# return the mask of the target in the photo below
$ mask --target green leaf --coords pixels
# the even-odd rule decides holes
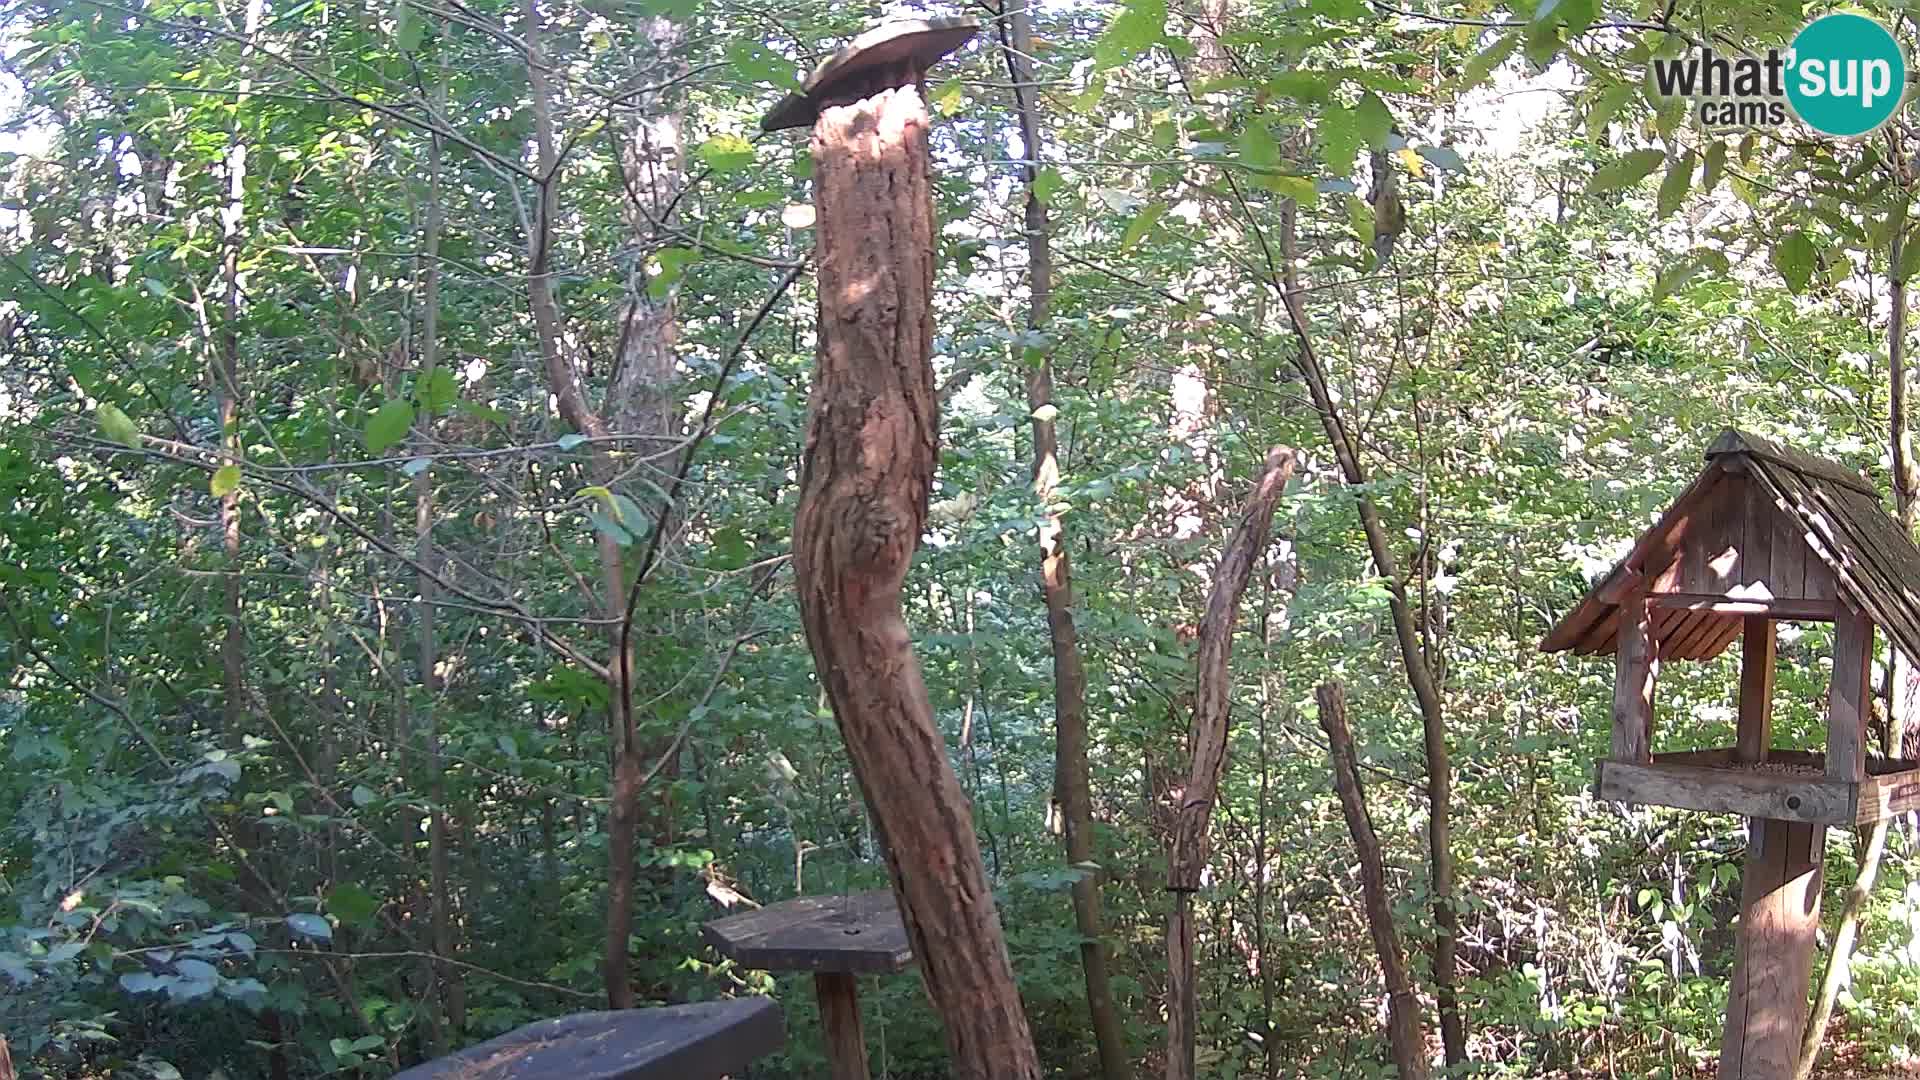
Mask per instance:
[[[1711,193],[1717,186],[1724,175],[1727,155],[1727,144],[1717,141],[1705,153],[1702,174],[1698,187],[1702,193]]]
[[[1363,245],[1371,245],[1375,236],[1375,215],[1372,206],[1357,195],[1349,194],[1346,198],[1346,212],[1349,225],[1359,238]]]
[[[451,369],[439,365],[428,373],[421,383],[418,393],[423,407],[432,415],[446,413],[457,398],[457,387]]]
[[[1656,219],[1663,219],[1676,212],[1684,199],[1689,187],[1696,159],[1695,152],[1688,150],[1670,164],[1658,192],[1657,200]]]
[[[1056,168],[1050,166],[1038,171],[1032,182],[1032,195],[1043,204],[1050,204],[1052,196],[1064,185],[1064,178]]]
[[[1900,258],[1893,276],[1896,280],[1904,282],[1912,281],[1916,273],[1920,273],[1920,229],[1908,233],[1904,239]]]
[[[1265,122],[1256,119],[1248,125],[1236,142],[1240,160],[1252,169],[1267,170],[1276,167],[1279,162],[1279,146]]]
[[[1812,240],[1803,232],[1796,230],[1789,233],[1773,246],[1771,253],[1771,264],[1781,275],[1791,292],[1797,294],[1804,290],[1811,278],[1817,259],[1817,250]]]
[[[103,401],[96,407],[96,419],[102,433],[106,438],[135,450],[141,449],[142,445],[141,436],[137,427],[128,415],[115,405]]]
[[[1163,39],[1167,13],[1165,0],[1129,0],[1124,11],[1114,19],[1096,42],[1094,52],[1096,71],[1114,67],[1149,49]]]
[[[1148,235],[1156,223],[1165,214],[1167,207],[1165,203],[1157,201],[1146,205],[1133,217],[1120,241],[1120,250],[1125,251],[1131,249]]]
[[[800,82],[793,65],[788,59],[751,36],[742,36],[734,39],[725,49],[725,60],[739,81],[749,84],[764,84],[786,89],[798,88]]]
[[[328,942],[332,941],[332,926],[324,917],[314,914],[300,913],[287,916],[285,922],[289,929],[300,936]]]
[[[664,300],[682,276],[686,267],[699,259],[699,253],[693,249],[682,247],[667,247],[653,253],[652,262],[659,270],[649,278],[648,289],[649,296],[656,301]]]
[[[426,26],[414,11],[408,0],[399,0],[395,13],[395,32],[394,37],[396,49],[404,53],[417,52]]]
[[[1632,151],[1597,170],[1586,186],[1586,194],[1598,194],[1633,186],[1650,174],[1665,158],[1661,151],[1649,148]]]
[[[326,908],[344,924],[355,926],[369,925],[382,903],[375,896],[356,884],[348,882],[337,885],[326,895]]]
[[[1380,149],[1386,145],[1393,126],[1393,116],[1385,102],[1369,90],[1354,107],[1354,115],[1357,132],[1366,146],[1371,149]]]
[[[224,498],[238,489],[241,482],[241,470],[237,464],[227,464],[215,470],[210,479],[209,486],[212,495],[217,498]]]
[[[1315,133],[1316,148],[1320,159],[1333,175],[1343,177],[1350,173],[1362,141],[1358,120],[1354,110],[1335,104],[1329,104],[1320,115]]]
[[[414,410],[411,402],[403,398],[396,398],[386,402],[369,418],[364,435],[368,451],[375,454],[382,453],[402,440],[412,425]]]
[[[560,437],[556,440],[557,447],[563,451],[571,451],[588,442],[587,436],[579,433],[569,433]]]
[[[1318,188],[1312,179],[1305,177],[1281,174],[1270,174],[1259,177],[1260,185],[1296,202],[1301,207],[1312,207],[1317,205],[1319,194]]]
[[[959,112],[964,105],[964,85],[958,77],[949,79],[931,92],[929,102],[930,106],[942,117],[951,116]]]
[[[724,175],[745,168],[753,162],[754,155],[752,146],[746,139],[738,135],[727,134],[716,136],[702,143],[695,151],[695,156],[715,173]]]
[[[1602,140],[1607,126],[1620,111],[1638,95],[1638,89],[1631,85],[1617,85],[1610,88],[1597,99],[1589,110],[1586,121],[1587,140],[1597,144]]]
[[[351,792],[351,800],[356,807],[364,807],[373,802],[377,797],[375,792],[364,785],[356,785]]]
[[[1471,58],[1464,67],[1460,83],[1456,88],[1456,94],[1463,93],[1477,86],[1488,78],[1492,72],[1511,56],[1522,40],[1522,30],[1516,29],[1506,33]]]

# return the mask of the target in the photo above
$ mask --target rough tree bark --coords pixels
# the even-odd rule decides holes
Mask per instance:
[[[806,637],[883,847],[911,945],[933,1007],[942,1018],[955,1074],[965,1080],[1037,1080],[1040,1071],[965,798],[936,724],[900,605],[901,588],[924,523],[936,459],[937,409],[931,364],[934,221],[928,172],[927,113],[916,89],[908,85],[821,110],[813,132],[819,299],[817,354],[793,543],[793,562]]]
[[[1053,662],[1056,746],[1054,796],[1062,820],[1067,860],[1073,867],[1086,869],[1094,861],[1093,828],[1085,675],[1072,608],[1072,569],[1062,516],[1048,511],[1039,528],[1041,590],[1046,608]],[[1046,325],[1051,296],[1051,230],[1046,206],[1032,189],[1039,169],[1041,131],[1034,72],[1031,18],[1024,5],[1002,5],[1002,40],[1023,144],[1025,197],[1022,217],[1028,254],[1029,328],[1038,331]],[[1102,1076],[1109,1080],[1125,1080],[1128,1074],[1121,1025],[1111,992],[1101,899],[1104,871],[1095,870],[1073,883],[1072,895],[1087,1002]],[[1053,500],[1060,478],[1057,435],[1051,409],[1053,390],[1051,350],[1042,345],[1042,356],[1030,372],[1027,387],[1034,443],[1033,485],[1036,498],[1045,505]]]
[[[1380,846],[1365,800],[1345,711],[1344,689],[1338,682],[1325,682],[1316,689],[1320,725],[1328,736],[1334,783],[1359,861],[1364,908],[1389,998],[1388,1034],[1392,1057],[1401,1080],[1425,1080],[1429,1073],[1419,1005],[1406,968],[1387,895]]]
[[[1232,684],[1229,666],[1237,609],[1256,561],[1267,545],[1275,508],[1297,461],[1289,449],[1277,447],[1269,451],[1261,475],[1219,560],[1206,611],[1199,628],[1194,703],[1189,739],[1190,761],[1188,775],[1177,802],[1169,860],[1169,890],[1174,896],[1167,929],[1169,977],[1166,1077],[1170,1080],[1194,1080],[1196,1024],[1194,947],[1191,900],[1206,862],[1208,826],[1227,752]]]
[[[1450,800],[1451,770],[1442,699],[1421,640],[1385,525],[1367,489],[1368,477],[1321,366],[1301,296],[1294,249],[1295,208],[1285,210],[1282,241],[1282,265],[1273,284],[1281,296],[1297,346],[1294,362],[1307,387],[1343,477],[1353,494],[1372,560],[1389,593],[1389,608],[1405,674],[1421,713],[1428,775],[1430,888],[1435,929],[1431,962],[1446,1062],[1450,1069],[1466,1062],[1466,1032],[1457,997],[1458,918],[1454,906],[1454,867],[1450,838]]]

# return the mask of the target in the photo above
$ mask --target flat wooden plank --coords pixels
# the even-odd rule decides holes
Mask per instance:
[[[784,1030],[780,1010],[770,998],[751,997],[695,1004],[580,1014],[533,1023],[455,1054],[402,1071],[394,1080],[714,1080],[743,1073],[752,1063],[784,1046]]]
[[[1734,758],[1743,762],[1764,761],[1771,746],[1771,719],[1776,651],[1776,630],[1774,622],[1764,615],[1751,615],[1744,619],[1742,638],[1741,670],[1738,694],[1738,712]]]
[[[1835,606],[1831,600],[1785,599],[1738,599],[1715,595],[1690,593],[1657,593],[1649,595],[1649,603],[1661,610],[1703,611],[1729,616],[1766,615],[1780,619],[1831,620]]]
[[[1620,605],[1621,617],[1616,656],[1616,677],[1612,717],[1611,754],[1616,760],[1639,762],[1650,760],[1652,709],[1659,664],[1652,639],[1649,611],[1644,596],[1633,595]]]
[[[762,970],[885,974],[900,971],[914,960],[892,891],[875,890],[847,896],[812,896],[799,898],[715,920],[703,926],[703,936],[720,951],[744,966]]]
[[[1816,775],[1754,771],[1723,766],[1699,766],[1657,762],[1639,763],[1607,759],[1599,764],[1597,795],[1604,799],[1754,817],[1764,817],[1812,823],[1844,825],[1853,822],[1855,785]]]
[[[1835,620],[1833,668],[1829,689],[1826,752],[1826,772],[1831,778],[1858,783],[1866,777],[1865,750],[1871,691],[1869,671],[1873,652],[1873,626],[1866,616],[1843,605]]]
[[[1749,476],[1747,480],[1746,498],[1742,513],[1743,525],[1743,584],[1750,587],[1757,584],[1764,585],[1771,594],[1775,591],[1771,579],[1775,512],[1769,493],[1761,482]]]
[[[1916,810],[1920,810],[1920,767],[1910,762],[1886,762],[1887,765],[1896,767],[1868,778],[1861,786],[1856,797],[1855,825],[1864,826]],[[1896,766],[1908,766],[1903,769]]]
[[[1775,820],[1752,821],[1749,852],[1742,876],[1742,913],[1736,932],[1736,952],[1718,1076],[1723,1080],[1775,1080],[1792,1075],[1808,1013],[1808,995],[1820,907],[1824,826]]]

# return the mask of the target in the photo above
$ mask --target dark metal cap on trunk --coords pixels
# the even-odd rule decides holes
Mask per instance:
[[[812,126],[824,106],[848,102],[882,90],[916,81],[929,67],[971,39],[980,29],[979,21],[969,16],[891,22],[863,33],[823,62],[806,81],[801,92],[790,93],[762,119],[762,131]]]

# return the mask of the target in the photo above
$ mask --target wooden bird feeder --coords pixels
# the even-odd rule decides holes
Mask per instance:
[[[1610,752],[1598,765],[1597,793],[1608,799],[1749,817],[1750,847],[1743,872],[1742,907],[1719,1076],[1724,1080],[1786,1076],[1794,1064],[1806,1021],[1825,827],[1867,825],[1920,806],[1920,765],[1902,760],[1869,760],[1866,752],[1874,630],[1877,625],[1904,654],[1920,658],[1920,551],[1883,508],[1871,484],[1844,467],[1730,428],[1708,448],[1706,470],[1541,644],[1543,651],[1616,656]],[[1655,687],[1662,662],[1716,657],[1738,638],[1742,645],[1734,746],[1652,753]],[[1774,747],[1771,726],[1776,620],[1833,622],[1835,629],[1824,751]]]
[[[450,1056],[403,1071],[394,1080],[714,1080],[740,1075],[756,1060],[781,1048],[785,1040],[780,1008],[768,998],[754,997],[666,1007],[586,1013],[533,1023]]]
[[[745,967],[776,972],[812,972],[833,1080],[867,1080],[869,1072],[858,1002],[857,975],[898,973],[912,963],[913,956],[894,896],[886,889],[845,896],[803,897],[706,923],[702,933],[717,950]]]

